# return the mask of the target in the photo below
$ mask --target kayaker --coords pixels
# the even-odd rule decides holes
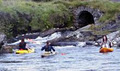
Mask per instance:
[[[52,49],[55,53],[55,49],[51,46],[49,41],[47,41],[45,46],[43,47],[42,47],[41,51],[45,50],[45,52],[52,52]]]
[[[103,37],[102,47],[100,48],[104,47],[109,48],[111,48],[110,42],[108,42],[108,39],[106,35],[104,36]]]
[[[103,43],[107,43],[108,39],[106,35],[104,36],[103,37]]]
[[[22,40],[21,38],[21,42],[19,44],[19,49],[22,50],[20,49],[24,50],[28,50],[26,47],[26,43],[23,38]]]

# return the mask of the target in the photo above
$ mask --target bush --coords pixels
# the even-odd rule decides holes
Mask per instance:
[[[4,17],[3,21],[1,18],[0,22],[3,22],[1,23],[0,24],[1,26],[0,31],[4,30],[4,32],[10,36],[16,35],[18,34],[22,34],[27,32],[36,31],[42,31],[50,29],[56,27],[62,28],[65,27],[71,27],[73,25],[72,18],[73,17],[71,12],[69,8],[75,8],[79,6],[88,6],[90,7],[99,9],[104,12],[104,14],[99,20],[100,22],[104,22],[108,21],[112,19],[115,19],[116,13],[117,15],[120,11],[120,3],[114,3],[107,0],[94,0],[90,1],[80,0],[33,0],[36,1],[40,1],[38,2],[29,1],[23,0],[17,0],[12,1],[4,2],[4,0],[2,4],[2,0],[0,0],[0,12],[8,13],[11,17],[12,18],[11,20],[7,19],[7,21]],[[7,17],[7,15],[3,15],[6,17]],[[48,1],[50,2],[45,2]],[[19,33],[16,33],[17,32]]]
[[[44,2],[53,1],[51,0],[33,0],[31,1],[40,2]]]

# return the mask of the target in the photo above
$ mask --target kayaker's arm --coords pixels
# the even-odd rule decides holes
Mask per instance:
[[[41,48],[41,50],[42,52],[45,48],[45,46]]]
[[[28,44],[26,44],[26,48],[29,49],[30,49]]]
[[[54,52],[56,50],[51,46],[51,48]]]
[[[21,47],[21,43],[19,43],[19,47]]]
[[[19,43],[18,49],[22,48],[21,47],[21,43]]]

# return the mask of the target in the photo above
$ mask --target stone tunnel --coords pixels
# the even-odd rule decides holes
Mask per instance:
[[[100,17],[101,17],[103,13],[98,9],[91,8],[89,7],[81,6],[79,7],[78,7],[74,9],[73,10],[73,21],[74,25],[76,28],[80,28],[85,26],[89,24],[95,24]]]

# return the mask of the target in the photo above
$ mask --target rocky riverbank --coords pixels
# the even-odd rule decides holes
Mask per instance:
[[[6,0],[7,2],[4,1],[0,2],[0,7],[2,8],[0,11],[0,31],[3,33],[0,33],[0,39],[1,37],[0,46],[1,48],[3,44],[7,42],[8,43],[15,42],[21,39],[22,38],[30,39],[34,39],[38,37],[39,36],[44,37],[49,36],[54,33],[56,32],[60,32],[61,34],[62,35],[57,38],[55,38],[51,40],[49,40],[52,44],[53,45],[75,45],[76,47],[76,42],[86,42],[86,45],[96,45],[96,43],[97,41],[99,45],[100,39],[101,39],[103,35],[108,35],[110,41],[114,41],[114,44],[118,46],[120,46],[119,41],[120,37],[118,32],[120,31],[120,16],[119,11],[120,13],[119,7],[120,9],[120,4],[115,2],[100,0],[87,1],[79,0],[61,1],[63,0],[58,1],[50,0],[49,2],[45,2],[41,3],[42,2],[36,2],[38,3],[29,0],[29,2],[26,0],[18,3],[15,1],[8,1]],[[13,46],[9,47],[11,46],[6,45],[5,47],[4,45],[3,51],[8,52],[6,51],[10,52],[6,49],[10,48],[10,50],[15,47]],[[110,35],[110,34],[114,34],[115,35]],[[6,6],[8,6],[7,8],[6,10]]]
[[[51,45],[56,46],[69,46],[67,45],[79,46],[80,43],[80,46],[84,46],[89,45],[99,46],[100,47],[99,43],[100,44],[102,40],[102,36],[104,35],[93,35],[95,34],[91,31],[86,29],[88,29],[91,25],[89,25],[84,27],[73,31],[74,30],[65,30],[67,31],[63,30],[65,31],[62,30],[62,31],[59,29],[59,31],[58,30],[57,28],[56,30],[58,31],[55,31],[55,29],[54,30],[54,32],[50,30],[53,30],[53,29],[46,31],[46,34],[45,32],[41,33],[31,34],[27,34],[23,36],[24,35],[19,36],[15,38],[17,41],[24,37],[26,39],[34,39],[38,37],[38,36],[40,37],[44,37],[49,36],[55,33],[57,33],[55,32],[60,32],[61,36],[58,37],[53,39],[49,40],[51,43]],[[116,31],[114,32],[113,32],[107,35],[107,36],[109,40],[109,41],[113,42],[114,46],[115,46],[119,47],[120,45],[120,34],[119,36],[120,32],[120,31]],[[7,45],[3,47],[2,52],[6,52],[4,53],[8,52],[10,53],[13,51],[11,50],[18,47],[18,45]],[[48,31],[49,33],[49,34],[47,33]]]

